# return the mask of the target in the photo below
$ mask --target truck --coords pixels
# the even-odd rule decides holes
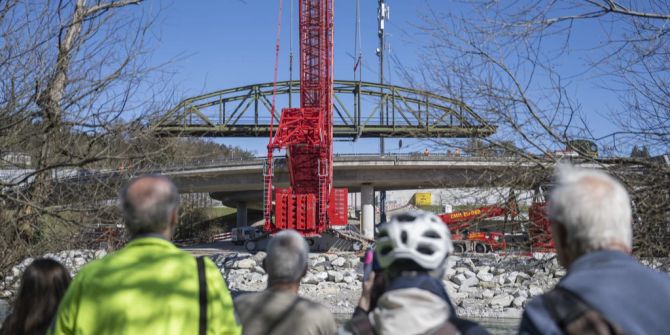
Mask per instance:
[[[473,231],[470,230],[473,223],[486,218],[504,217],[504,224],[514,220],[518,214],[518,207],[515,199],[510,199],[506,205],[492,205],[437,215],[448,227],[452,235],[455,252],[459,253],[466,252],[486,253],[488,252],[503,251],[508,249],[508,237],[505,233],[496,231],[489,231],[485,229]],[[523,240],[531,252],[554,252],[554,244],[551,234],[551,225],[546,213],[547,205],[545,194],[546,190],[542,187],[537,187],[534,192],[533,199],[528,211],[527,234],[523,236]],[[515,225],[521,225],[524,221],[516,220]]]
[[[471,224],[476,221],[486,218],[500,217],[504,216],[505,220],[514,218],[517,213],[515,207],[492,205],[482,207],[437,215],[447,225],[452,235],[452,239],[456,253],[469,252],[483,253],[507,249],[507,244],[505,238],[504,233],[500,232],[480,231],[470,231]]]
[[[242,245],[248,242],[250,244],[245,246],[248,250],[253,251],[255,248],[255,241],[264,238],[267,234],[261,230],[255,227],[236,227],[231,230],[231,240],[234,245]]]

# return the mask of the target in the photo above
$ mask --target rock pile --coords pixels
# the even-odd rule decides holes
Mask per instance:
[[[71,276],[75,275],[81,267],[90,261],[104,257],[108,253],[104,250],[69,250],[56,253],[48,253],[42,256],[44,258],[50,258],[60,262],[67,268]],[[11,268],[9,272],[4,275],[0,281],[0,299],[10,300],[19,288],[21,275],[26,268],[34,259],[32,258],[27,258]]]
[[[524,257],[503,257],[491,254],[466,257],[452,256],[443,278],[443,282],[460,315],[466,317],[506,317],[517,318],[521,316],[522,308],[530,298],[540,294],[554,286],[565,273],[553,257],[545,255],[536,258]],[[357,256],[346,254],[310,254],[310,269],[302,281],[301,293],[305,296],[329,306],[334,313],[350,313],[357,303],[360,292],[362,276],[362,266]],[[267,279],[261,265],[265,254],[261,252],[255,255],[245,254],[216,255],[213,259],[226,279],[232,292],[236,294],[265,289]]]
[[[443,278],[443,283],[460,316],[465,317],[501,317],[516,318],[520,317],[524,306],[531,298],[541,294],[555,285],[567,272],[558,265],[553,255],[542,254],[535,257],[509,256],[501,256],[494,254],[451,256]],[[362,266],[357,255],[345,253],[333,254],[309,254],[309,271],[302,281],[300,292],[303,296],[324,304],[334,313],[349,315],[356,305],[360,294],[362,275]],[[267,278],[261,263],[266,254],[262,252],[255,254],[229,252],[212,255],[212,259],[226,280],[233,295],[262,290],[266,287]],[[74,274],[87,262],[105,256],[105,252],[101,250],[73,250],[44,255],[62,262]],[[20,275],[32,259],[26,259],[11,269],[0,281],[0,299],[10,299],[18,288]],[[641,261],[644,265],[670,273],[670,262],[666,259],[650,259]]]
[[[310,254],[308,272],[301,282],[300,293],[304,296],[328,306],[333,313],[348,314],[352,312],[360,294],[362,271],[358,256],[351,254]],[[263,290],[267,284],[267,277],[261,263],[266,253],[260,252],[254,255],[239,253],[225,255],[221,254],[211,257],[223,274],[233,295]]]
[[[554,257],[546,256],[536,258],[522,257],[502,257],[492,254],[483,256],[463,257],[454,256],[450,259],[451,265],[444,275],[443,282],[451,299],[457,307],[459,315],[467,317],[501,317],[516,318],[520,317],[524,306],[532,297],[539,295],[553,287],[565,274],[565,270],[560,267]]]

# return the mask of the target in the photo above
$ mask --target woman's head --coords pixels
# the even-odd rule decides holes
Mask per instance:
[[[21,280],[21,285],[13,304],[12,313],[8,318],[2,330],[7,334],[39,334],[45,332],[56,312],[60,301],[68,287],[71,278],[66,268],[55,260],[43,258],[34,260],[25,270]]]

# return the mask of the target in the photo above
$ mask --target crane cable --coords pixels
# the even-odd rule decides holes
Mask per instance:
[[[354,53],[355,61],[353,69],[354,75],[354,80],[356,80],[356,72],[359,68],[359,81],[362,80],[362,42],[360,30],[360,0],[356,0],[356,10],[355,17],[356,15],[355,30],[355,37],[354,44],[355,42]]]
[[[288,89],[289,97],[289,108],[292,108],[292,93],[293,75],[292,77],[293,69],[293,28],[293,24],[294,0],[290,0],[290,6],[289,29],[289,91]]]
[[[269,133],[269,137],[268,150],[269,148],[273,141],[273,129],[274,121],[276,110],[276,103],[277,85],[278,75],[279,53],[280,47],[281,27],[282,15],[283,1],[279,0],[279,10],[277,20],[277,29],[276,36],[275,55],[274,74],[273,83],[273,90],[272,99],[271,116]]]

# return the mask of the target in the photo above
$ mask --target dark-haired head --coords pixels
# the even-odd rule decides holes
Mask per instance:
[[[36,259],[24,271],[21,281],[21,285],[13,304],[11,313],[3,323],[2,334],[45,334],[57,310],[59,303],[65,292],[70,282],[70,276],[66,268],[57,261],[50,259]]]

